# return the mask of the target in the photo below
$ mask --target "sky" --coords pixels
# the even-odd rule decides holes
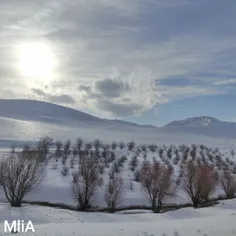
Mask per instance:
[[[103,118],[120,119],[136,122],[141,124],[164,125],[171,121],[196,116],[212,116],[221,120],[236,121],[236,111],[235,107],[236,99],[236,0],[91,0],[7,0],[0,0],[0,99],[32,99],[50,102],[74,108]]]

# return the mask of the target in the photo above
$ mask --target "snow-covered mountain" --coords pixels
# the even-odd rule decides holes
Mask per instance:
[[[184,120],[176,121],[174,121],[166,125],[165,127],[199,127],[199,126],[202,127],[202,126],[204,127],[216,124],[217,125],[221,124],[223,122],[219,120],[212,117],[206,116],[201,116],[199,117],[194,117],[188,118]]]
[[[80,124],[87,125],[98,125],[111,124],[127,126],[141,126],[135,123],[118,120],[114,120],[102,119],[92,115],[70,108],[50,103],[46,102],[31,100],[16,100],[0,99],[0,117],[8,118],[13,119],[24,121],[33,121],[45,123],[50,123],[63,125],[67,125],[71,126]]]
[[[57,105],[45,102],[30,100],[14,100],[0,99],[0,117],[8,118],[13,119],[25,121],[34,121],[47,123],[62,124],[67,124],[71,125],[75,122],[84,122],[92,124],[98,124],[103,122],[103,120],[97,117],[70,108]]]
[[[213,118],[208,117],[196,118],[191,118],[181,122],[174,122],[164,127],[159,128],[149,125],[139,125],[134,123],[118,120],[114,120],[102,119],[71,108],[61,106],[45,102],[29,100],[10,100],[0,99],[0,146],[7,146],[12,142],[29,141],[37,141],[41,136],[49,135],[56,139],[64,140],[69,139],[74,140],[79,137],[89,140],[93,140],[96,138],[109,142],[112,140],[123,141],[127,141],[134,140],[139,143],[179,144],[190,144],[194,143],[199,144],[206,144],[209,146],[231,146],[236,144],[236,123],[221,122]]]

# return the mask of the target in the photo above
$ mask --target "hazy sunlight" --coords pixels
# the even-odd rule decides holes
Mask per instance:
[[[22,76],[27,78],[25,79],[29,80],[47,82],[51,80],[53,78],[54,70],[57,64],[55,55],[53,53],[52,49],[47,44],[43,43],[26,43],[24,44],[19,46],[17,52],[19,58],[19,62],[18,67]]]

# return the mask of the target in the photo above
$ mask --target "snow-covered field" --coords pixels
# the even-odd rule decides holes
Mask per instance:
[[[214,166],[216,171],[219,173],[224,169],[226,169],[233,173],[236,173],[236,156],[232,155],[230,151],[224,152],[220,150],[209,148],[205,146],[188,146],[184,145],[178,146],[168,145],[162,146],[157,146],[155,151],[150,151],[150,147],[143,145],[137,145],[130,151],[127,146],[122,149],[118,146],[113,150],[110,143],[110,146],[105,153],[103,147],[99,148],[100,156],[100,163],[104,169],[101,174],[104,183],[99,189],[94,197],[93,206],[105,207],[104,195],[105,187],[108,182],[111,175],[120,176],[125,180],[125,192],[122,201],[121,206],[137,206],[150,205],[146,197],[141,192],[141,184],[135,179],[135,175],[140,169],[145,161],[152,163],[155,161],[162,163],[173,168],[173,184],[177,186],[176,197],[166,200],[165,204],[179,204],[192,203],[188,197],[183,191],[179,182],[182,177],[184,164],[185,162],[194,158],[199,159],[202,163],[206,163]],[[72,154],[69,155],[64,164],[62,156],[57,162],[54,154],[54,150],[51,150],[51,158],[46,166],[46,175],[45,179],[40,187],[27,195],[25,200],[30,201],[37,201],[55,203],[60,203],[75,206],[78,205],[73,198],[71,187],[73,173],[77,173],[79,157]],[[223,194],[222,188],[218,188],[213,197],[216,197]],[[0,200],[5,201],[5,197],[2,189],[0,187]],[[68,172],[65,176],[61,174],[63,167],[68,167]],[[2,153],[9,154],[9,150],[5,149],[2,149]],[[119,164],[119,168],[114,167],[125,157],[124,161]],[[135,159],[134,170],[132,168],[131,161]],[[95,152],[94,146],[90,149]],[[192,152],[196,147],[196,153]],[[103,155],[106,155],[105,159]],[[111,158],[112,155],[114,159]]]
[[[123,150],[118,146],[113,150],[109,145],[108,156],[112,153],[115,157],[104,169],[103,175],[104,185],[99,188],[94,197],[93,206],[105,207],[104,189],[115,164],[125,155],[126,159],[115,174],[121,176],[125,181],[125,192],[120,206],[143,205],[150,205],[146,197],[140,192],[141,184],[135,180],[135,172],[140,169],[144,161],[157,161],[174,168],[173,183],[177,184],[176,197],[168,200],[166,204],[174,204],[189,203],[190,201],[178,183],[181,178],[181,171],[185,162],[192,158],[193,142],[197,145],[195,158],[214,167],[219,172],[226,168],[236,174],[236,156],[231,154],[230,149],[236,150],[236,139],[235,124],[223,123],[213,120],[200,119],[187,120],[186,128],[183,121],[180,126],[176,126],[178,122],[162,128],[147,126],[140,126],[130,123],[101,119],[70,109],[43,103],[19,101],[12,102],[2,100],[0,104],[0,158],[9,154],[9,147],[13,144],[21,146],[26,142],[33,145],[42,136],[51,136],[56,140],[64,141],[68,139],[72,140],[72,150],[77,138],[81,137],[87,142],[99,139],[103,142],[110,144],[113,140],[127,142],[132,140],[136,141],[136,147],[129,151],[127,145]],[[147,211],[141,214],[136,211],[127,211],[114,214],[96,213],[82,213],[45,207],[24,205],[21,209],[11,208],[8,204],[1,188],[0,190],[0,231],[3,236],[3,221],[16,219],[25,220],[32,220],[36,227],[36,233],[26,235],[38,235],[67,236],[71,235],[90,236],[115,236],[119,235],[132,236],[155,236],[159,235],[164,236],[219,236],[236,235],[236,200],[228,201],[218,206],[195,210],[191,208],[160,214],[153,214]],[[73,198],[71,188],[72,175],[76,170],[78,157],[71,154],[67,157],[65,165],[68,169],[68,173],[65,177],[61,173],[63,165],[61,159],[56,162],[53,149],[51,152],[51,158],[46,167],[47,176],[39,188],[28,194],[24,200],[66,204],[76,206],[77,204]],[[136,155],[137,165],[133,172],[130,168],[130,163]],[[153,153],[147,146],[156,143],[158,147]],[[222,194],[222,190],[218,188],[214,196]],[[103,165],[105,159],[101,156],[100,160]],[[100,146],[100,155],[104,150]],[[140,145],[145,143],[146,149]],[[180,144],[185,144],[185,148],[181,147]],[[184,156],[184,150],[188,150]],[[73,158],[75,163],[71,165]],[[205,145],[202,149],[200,144]],[[210,122],[214,122],[209,127]]]
[[[12,235],[12,233],[3,233],[4,226],[2,221],[6,220],[10,221],[20,219],[26,222],[31,220],[34,225],[36,233],[17,233],[17,235],[63,236],[119,236],[190,236],[232,236],[236,235],[236,228],[235,224],[236,216],[236,200],[232,200],[223,202],[217,206],[201,209],[195,209],[189,208],[161,214],[155,214],[146,212],[129,214],[119,213],[114,214],[98,213],[85,213],[42,207],[25,205],[19,209],[11,208],[5,204],[0,204],[0,229],[1,235]]]

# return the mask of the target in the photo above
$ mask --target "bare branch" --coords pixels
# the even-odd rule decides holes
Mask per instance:
[[[38,153],[34,150],[29,150],[27,151],[23,151],[19,154],[3,160],[0,163],[0,184],[4,191],[6,198],[10,202],[11,206],[17,206],[15,207],[21,206],[22,201],[24,197],[41,183],[44,177],[44,168],[38,160]]]
[[[115,178],[110,180],[106,187],[104,195],[105,203],[106,201],[107,206],[111,213],[113,213],[119,204],[121,203],[124,192],[125,187],[123,179],[119,177],[115,177]]]
[[[152,208],[154,212],[162,210],[161,209],[164,201],[169,198],[174,197],[174,191],[175,193],[172,183],[172,169],[161,164],[157,163],[153,164],[150,164],[144,165],[142,169],[141,170],[141,181],[142,189],[141,187],[142,192],[149,200],[152,206]]]
[[[88,209],[91,203],[92,198],[94,195],[99,186],[101,186],[102,182],[102,178],[100,178],[99,165],[96,161],[96,160],[88,156],[85,159],[84,157],[77,173],[73,176],[72,186],[72,190],[74,198],[76,199],[79,205],[80,210],[84,210]]]

